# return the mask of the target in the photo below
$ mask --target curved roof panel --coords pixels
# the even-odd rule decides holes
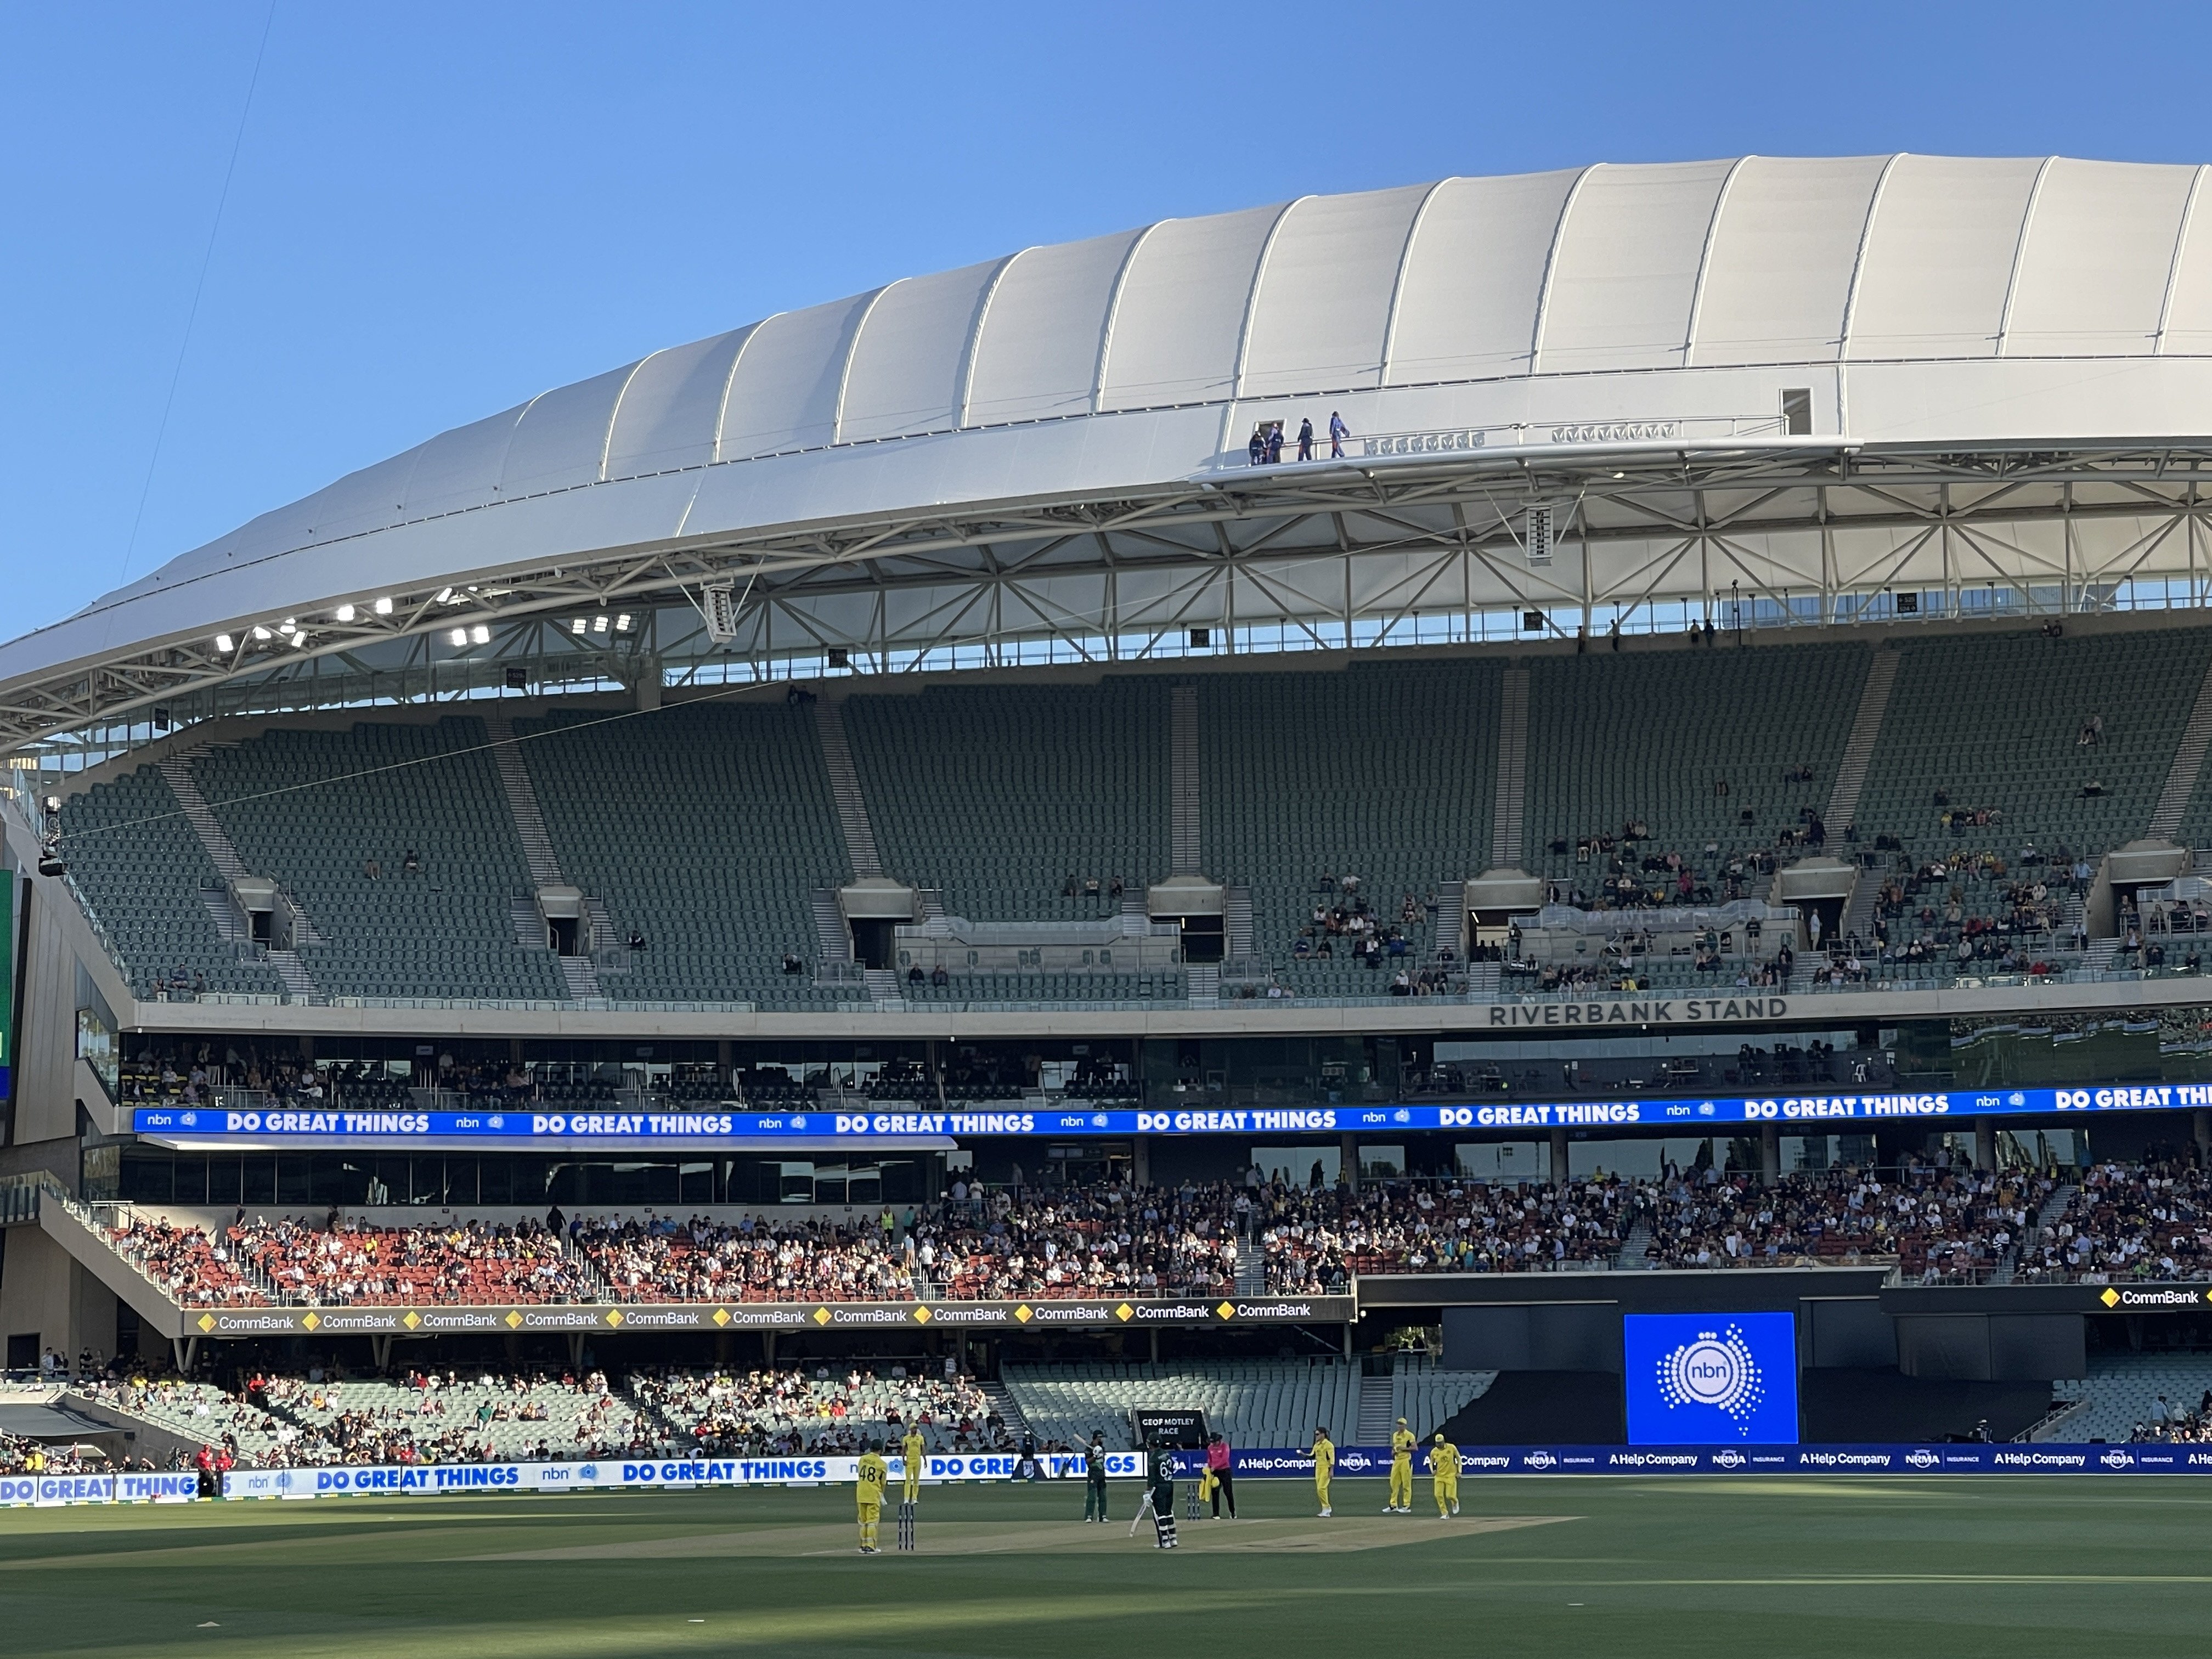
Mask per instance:
[[[1778,387],[1817,386],[1815,434],[1889,442],[2191,434],[2212,431],[2197,390],[2212,349],[2212,210],[2197,167],[1905,155],[1610,166],[1300,199],[1019,252],[797,311],[653,355],[435,437],[192,550],[65,622],[0,648],[0,687],[331,600],[334,570],[352,592],[556,558],[921,508],[1174,485],[1236,447],[1237,404],[1267,419],[1344,410],[1358,431],[1547,430],[1553,422],[1771,419]]]
[[[969,373],[963,424],[988,425],[1087,414],[1092,408],[1109,309],[1119,277],[1141,232],[1132,231],[1071,244],[1026,249],[1002,270],[985,313]]]
[[[2053,160],[2045,169],[2026,230],[2001,351],[2007,356],[2141,355],[2155,342],[2185,208],[2197,176],[2191,168]]]
[[[714,459],[722,407],[735,363],[752,331],[744,329],[660,351],[642,361],[625,386],[607,437],[603,477],[622,478],[707,465]]]
[[[1719,193],[1734,165],[1726,161],[1643,167],[1597,167],[1584,175],[1565,216],[1536,335],[1536,371],[1675,368],[1683,362],[1694,296]]]
[[[2045,163],[2031,159],[1990,161],[1907,155],[1897,158],[1883,182],[1869,227],[1846,344],[1850,357],[1930,359],[1983,358],[1995,355],[2033,191]]]
[[[1563,210],[1581,173],[1565,171],[1496,179],[1449,179],[1436,187],[1413,234],[1388,354],[1387,384],[1413,385],[1528,373],[1534,321]]]
[[[970,350],[992,283],[1006,262],[999,260],[948,272],[900,281],[885,289],[868,310],[845,368],[836,432],[839,441],[851,442],[951,428],[957,424]]]
[[[1714,225],[1693,325],[1689,362],[1702,366],[1832,360],[1838,353],[1859,246],[1884,158],[1867,157],[1807,161],[1751,156],[1732,175]]]
[[[1418,186],[1349,196],[1304,198],[1290,206],[1277,226],[1255,294],[1238,391],[1253,397],[1370,387],[1377,383],[1390,307],[1413,220],[1430,188]]]
[[[846,365],[861,324],[884,289],[872,293],[771,317],[753,330],[738,355],[725,396],[716,440],[715,459],[721,462],[833,442]]]
[[[1277,205],[1200,219],[1166,221],[1152,228],[1134,252],[1112,303],[1099,407],[1106,411],[1219,400],[1230,395],[1237,372],[1259,261],[1284,210]]]

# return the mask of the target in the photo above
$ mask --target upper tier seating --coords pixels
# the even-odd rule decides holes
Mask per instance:
[[[2212,628],[2134,632],[1929,635],[1896,645],[1897,678],[1851,825],[1825,824],[1826,852],[1868,860],[1865,878],[1905,890],[1852,912],[1869,982],[2024,970],[2070,950],[2079,907],[2061,850],[2095,860],[2145,832],[2212,652]],[[1463,966],[1437,964],[1438,890],[1491,864],[1501,658],[1363,661],[1343,670],[1194,674],[1202,873],[1249,892],[1251,963],[1222,978],[1227,995],[1383,997],[1403,970],[1419,988],[1458,989]],[[601,991],[616,1002],[750,1000],[769,1009],[825,1007],[867,997],[859,977],[823,983],[814,895],[851,877],[817,726],[823,706],[749,696],[636,713],[562,707],[514,723],[556,862],[622,942],[641,935],[645,949],[601,952]],[[1522,864],[1585,905],[1679,899],[1680,860],[1696,902],[1765,896],[1776,855],[1795,856],[1830,799],[1875,647],[1816,637],[1762,647],[1596,651],[1531,659]],[[193,757],[191,773],[247,869],[295,894],[313,928],[299,957],[321,994],[567,1000],[560,961],[532,939],[531,873],[481,719],[465,713],[428,724],[366,720],[345,731],[280,728]],[[950,685],[909,696],[854,694],[839,709],[886,875],[939,893],[944,910],[984,924],[1114,917],[1170,870],[1173,678],[1154,673],[1079,685]],[[184,972],[179,990],[283,994],[284,981],[252,945],[225,942],[204,896],[222,891],[216,868],[159,773],[144,767],[72,797],[62,814],[70,868],[143,993]],[[984,973],[897,987],[916,1004],[1183,1000],[1189,975],[1122,961],[1103,972]],[[1736,979],[1744,964],[1672,957],[1638,963],[1637,981],[1681,991]],[[2212,780],[2184,815],[2184,838],[2212,837]],[[1959,936],[1977,916],[2007,923],[2000,938],[1977,927],[1962,967]],[[1385,942],[1376,968],[1354,959],[1357,937]]]
[[[1642,858],[1678,853],[1694,863],[1697,880],[1722,893],[1719,869],[1733,855],[1775,846],[1778,831],[1799,830],[1801,809],[1825,810],[1867,674],[1870,651],[1862,643],[1814,641],[1767,649],[1590,654],[1540,659],[1530,666],[1526,868],[1595,896],[1607,872],[1601,854],[1578,860],[1575,844],[1586,836],[1618,836],[1632,820],[1645,826],[1632,871],[1648,890],[1660,878],[1642,874]],[[1826,825],[1829,842],[1839,841],[1843,825]],[[1809,767],[1810,780],[1785,775]]]
[[[944,911],[972,921],[1031,921],[1112,915],[1121,908],[1111,896],[1066,896],[1067,878],[1123,878],[1133,893],[1170,873],[1170,681],[1153,678],[1109,678],[1095,686],[956,686],[932,688],[919,696],[854,696],[842,706],[848,740],[870,810],[871,826],[886,872],[920,887],[941,889]]]
[[[212,748],[191,761],[192,776],[250,872],[274,878],[302,905],[321,942],[302,946],[301,958],[324,994],[384,997],[441,996],[552,1000],[566,995],[551,953],[518,944],[510,910],[514,900],[530,892],[528,872],[481,720],[453,715],[431,725],[360,724],[349,732],[274,729],[247,743]],[[410,848],[420,856],[419,872],[404,867]]]
[[[811,710],[803,705],[750,702],[677,707],[608,726],[603,714],[557,709],[542,720],[517,720],[521,753],[563,877],[588,895],[601,896],[620,937],[641,932],[649,948],[632,954],[629,970],[603,980],[607,995],[626,1000],[739,1000],[778,1007],[816,1006],[835,1000],[807,976],[780,973],[784,951],[811,963],[818,954],[809,897],[815,888],[841,886],[851,877]]]
[[[1401,922],[1405,896],[1426,902],[1439,885],[1479,873],[1489,860],[1502,665],[1493,659],[1358,665],[1338,673],[1274,672],[1209,677],[1199,682],[1202,844],[1210,876],[1250,888],[1255,953],[1304,994],[1384,995],[1397,961],[1371,972],[1353,961],[1342,938],[1331,961],[1293,961],[1293,945],[1317,902],[1341,903],[1341,890],[1324,901],[1320,877],[1357,875],[1361,896],[1383,927],[1403,927],[1415,962],[1436,946],[1433,917]]]
[[[276,969],[225,941],[200,895],[222,887],[222,879],[164,778],[149,766],[94,787],[66,800],[61,819],[66,856],[76,885],[126,964],[140,994],[153,996],[167,976],[182,968],[188,988],[196,974],[213,993],[279,995],[285,988]]]
[[[1856,817],[1863,839],[1889,834],[1922,859],[1941,858],[1959,848],[1993,848],[2010,860],[2030,841],[2047,854],[2062,843],[2093,859],[2144,834],[2212,653],[2212,630],[2174,630],[2107,635],[2071,634],[2055,639],[2027,634],[1926,639],[1908,642]],[[1942,816],[1985,809],[2001,815],[1994,823],[1945,825]],[[2081,744],[2081,727],[2094,716],[2102,716],[2101,741]],[[2084,799],[2080,792],[2092,781],[2102,784],[2102,795]],[[1844,826],[1831,825],[1832,842]]]

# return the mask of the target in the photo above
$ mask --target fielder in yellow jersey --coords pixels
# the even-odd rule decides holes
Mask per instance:
[[[872,1440],[857,1461],[857,1480],[856,1493],[860,1553],[868,1554],[878,1553],[878,1541],[880,1511],[888,1480],[888,1466],[880,1454],[881,1443]]]
[[[1417,1438],[1410,1431],[1406,1419],[1401,1418],[1390,1440],[1392,1456],[1385,1512],[1410,1513],[1413,1486],[1413,1455],[1417,1445]]]
[[[918,1501],[922,1472],[927,1455],[925,1440],[918,1427],[910,1427],[900,1443],[902,1460],[902,1497],[904,1502],[912,1503]]]
[[[1331,1516],[1330,1486],[1335,1458],[1335,1449],[1326,1426],[1317,1428],[1311,1451],[1315,1465],[1315,1480],[1319,1502],[1319,1516]]]
[[[1434,1496],[1440,1518],[1448,1518],[1459,1513],[1457,1493],[1461,1462],[1458,1449],[1439,1431],[1436,1435],[1428,1456]]]

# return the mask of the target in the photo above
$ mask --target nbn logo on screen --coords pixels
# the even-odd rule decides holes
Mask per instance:
[[[1799,1437],[1795,1316],[1788,1312],[1736,1314],[1630,1315],[1623,1322],[1627,1437],[1631,1444],[1795,1443]]]

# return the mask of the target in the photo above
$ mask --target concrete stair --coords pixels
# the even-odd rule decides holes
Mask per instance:
[[[568,885],[546,830],[532,783],[507,714],[495,711],[482,717],[493,745],[494,762],[533,886],[538,888]],[[598,1000],[605,995],[589,951],[594,940],[584,939],[584,954],[556,958],[566,989],[572,1000]],[[545,929],[532,902],[533,921],[529,934],[525,934],[520,905],[512,908],[519,942],[535,948],[546,948]]]
[[[1863,685],[1850,732],[1832,787],[1824,821],[1831,836],[1838,838],[1852,823],[1902,658],[1895,650],[1876,649]]]
[[[855,880],[880,878],[884,874],[863,793],[842,718],[842,703],[818,698],[813,705],[817,735],[852,871]]]
[[[1520,867],[1525,856],[1523,824],[1525,813],[1529,675],[1525,665],[1510,665],[1504,674],[1499,711],[1490,867],[1502,869]]]
[[[155,765],[177,799],[184,815],[217,871],[228,883],[252,876],[191,774],[190,761],[208,746],[197,744],[165,755]],[[320,994],[312,975],[295,949],[268,951],[265,957],[285,984],[288,999],[296,1002],[315,1001]],[[294,915],[294,946],[320,945],[322,938],[295,896],[288,890],[283,895]],[[228,928],[219,916],[216,924],[226,939],[235,943],[243,928],[234,919]],[[226,912],[233,909],[226,894],[222,902]],[[210,915],[216,915],[216,905],[210,903]]]
[[[2212,671],[2208,669],[2145,834],[2148,839],[2172,840],[2178,836],[2186,808],[2198,781],[2212,738]]]
[[[1172,689],[1170,704],[1170,774],[1171,793],[1170,849],[1172,873],[1181,875],[1200,874],[1202,867],[1200,817],[1200,795],[1197,692],[1194,685],[1179,684]]]
[[[1237,885],[1225,887],[1224,894],[1224,927],[1225,954],[1233,961],[1247,961],[1254,955],[1254,911],[1250,890],[1248,886]]]
[[[811,890],[809,904],[815,927],[819,960],[825,963],[848,963],[853,960],[850,939],[835,890],[818,888]]]
[[[1392,1377],[1386,1376],[1364,1376],[1360,1381],[1358,1413],[1356,1426],[1356,1444],[1364,1447],[1387,1446],[1395,1425],[1395,1397]]]

